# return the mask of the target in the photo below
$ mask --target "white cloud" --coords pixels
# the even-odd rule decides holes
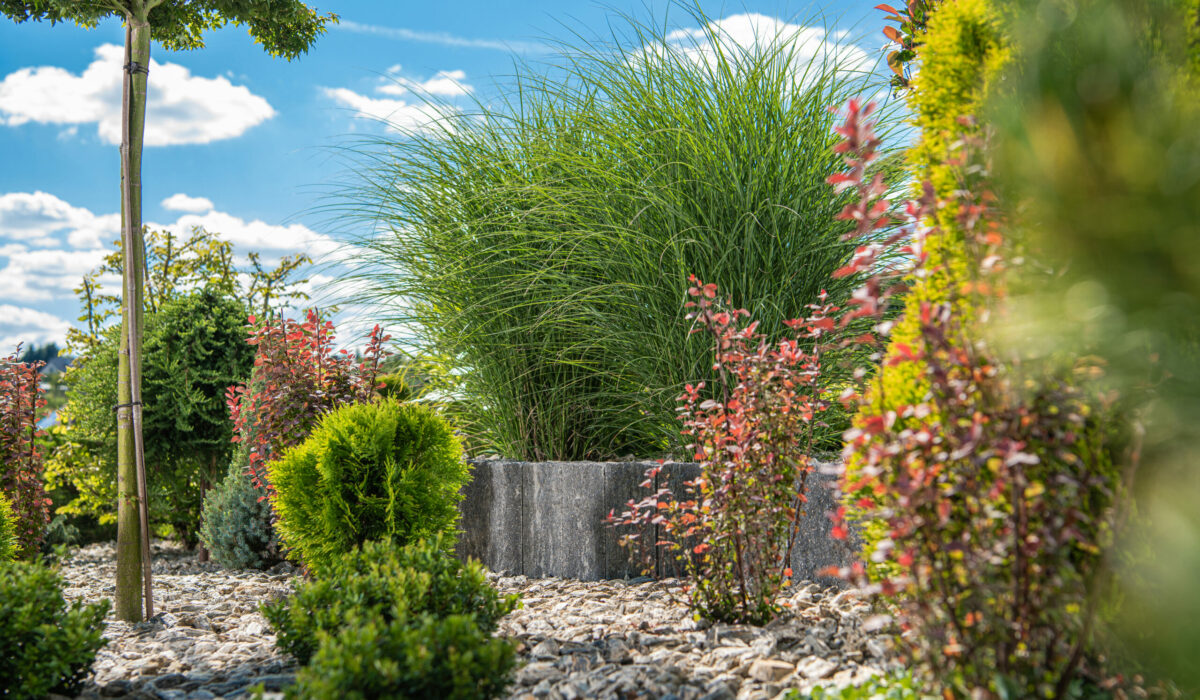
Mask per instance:
[[[74,292],[84,274],[97,268],[112,250],[112,242],[120,237],[120,214],[98,215],[45,192],[19,193],[0,194],[0,304],[0,343],[62,341],[64,336],[78,307]],[[260,252],[266,265],[274,265],[282,256],[306,253],[316,260],[338,261],[341,249],[337,241],[300,224],[276,225],[260,220],[248,220],[214,209],[211,200],[179,193],[163,201],[167,209],[189,207],[197,213],[185,213],[169,224],[147,223],[152,228],[167,228],[184,237],[198,225],[231,242],[239,259],[251,250]],[[121,284],[119,277],[109,274],[98,280],[104,290],[117,294]],[[329,276],[313,275],[312,287],[317,288],[329,281]],[[22,309],[8,314],[7,309]]]
[[[5,355],[14,350],[17,342],[24,342],[26,346],[54,341],[61,344],[71,324],[67,321],[51,314],[33,309],[9,304],[0,304],[0,355]]]
[[[425,32],[408,29],[358,23],[343,18],[334,28],[339,30],[372,35],[398,40],[437,44],[451,47],[496,50],[508,52],[520,52],[537,53],[547,51],[549,47],[543,44],[523,41],[510,41],[487,39],[477,39],[462,37],[440,32]]]
[[[410,102],[399,99],[375,98],[359,94],[347,88],[323,88],[323,93],[343,106],[356,111],[356,117],[385,122],[391,130],[403,133],[430,130],[438,120],[453,114],[453,109],[420,101]]]
[[[797,67],[802,67],[815,58],[829,56],[846,68],[854,70],[869,70],[875,62],[862,48],[843,41],[847,36],[846,32],[835,31],[789,23],[777,18],[757,13],[741,13],[711,22],[705,28],[689,28],[674,30],[666,35],[667,42],[678,52],[695,60],[713,63],[719,54],[735,57],[759,47],[785,45],[793,52]]]
[[[120,214],[97,216],[87,209],[73,206],[52,194],[39,191],[31,193],[18,192],[0,195],[0,241],[5,239],[37,247],[57,246],[56,234],[67,231],[70,245],[74,248],[101,247],[120,235]]]
[[[105,44],[95,49],[95,60],[77,75],[55,65],[22,68],[6,76],[0,83],[0,123],[16,127],[29,122],[69,125],[97,123],[99,138],[110,144],[120,143],[121,89],[123,47],[113,44]],[[151,60],[145,146],[156,146],[206,143],[239,136],[252,127],[274,116],[275,112],[268,102],[245,87],[232,84],[226,77],[207,78],[192,75],[186,67],[172,63],[161,63]]]
[[[178,193],[165,199],[161,202],[161,206],[166,209],[191,213],[201,213],[209,211],[214,208],[213,202],[207,198],[199,197],[191,197],[182,193]]]
[[[34,250],[12,253],[7,256],[7,262],[0,266],[0,299],[28,302],[51,301],[70,298],[84,275],[99,265],[110,251],[106,249],[78,250]]]
[[[389,69],[389,75],[377,89],[379,93],[396,96],[401,96],[411,92],[417,95],[427,95],[443,97],[461,97],[469,94],[473,91],[473,87],[465,82],[466,72],[461,70],[439,71],[431,78],[424,81],[418,81],[397,75],[401,69],[400,65],[396,65]]]
[[[180,235],[186,235],[195,227],[201,227],[230,242],[242,252],[249,250],[262,253],[265,260],[274,260],[280,256],[306,253],[315,260],[325,259],[339,249],[339,244],[327,235],[319,234],[300,224],[276,225],[259,220],[248,221],[224,212],[212,211],[199,215],[190,214],[182,216],[172,224],[162,226]]]

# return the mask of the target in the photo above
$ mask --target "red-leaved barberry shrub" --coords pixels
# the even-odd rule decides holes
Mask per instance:
[[[380,361],[387,355],[382,346],[389,339],[376,324],[360,360],[347,350],[334,350],[334,324],[320,317],[318,311],[309,309],[304,322],[281,318],[256,325],[254,316],[250,317],[250,332],[247,342],[257,348],[252,375],[248,382],[227,389],[227,402],[234,425],[234,442],[243,444],[249,473],[256,487],[270,493],[266,465],[288,448],[303,442],[326,413],[342,405],[373,400],[377,394]]]
[[[811,317],[785,322],[796,336],[769,344],[755,322],[743,321],[750,313],[718,298],[717,285],[704,283],[692,275],[688,319],[696,321],[692,333],[706,333],[712,340],[718,385],[708,392],[704,383],[686,386],[679,410],[688,447],[702,472],[677,495],[665,486],[639,502],[631,501],[619,518],[610,512],[611,523],[635,528],[658,527],[658,550],[676,558],[688,577],[689,607],[709,620],[765,624],[780,612],[775,600],[780,589],[791,578],[789,563],[799,517],[804,506],[813,430],[830,404],[821,396],[821,349],[826,335],[834,329],[833,305],[810,305]],[[652,486],[661,468],[649,469],[643,487]],[[634,546],[641,535],[633,533],[622,536],[623,545]]]
[[[1003,313],[1005,226],[989,191],[985,134],[968,119],[949,163],[961,176],[952,201],[939,200],[927,184],[923,200],[908,205],[914,243],[909,249],[915,277],[934,271],[923,242],[940,232],[931,213],[950,207],[974,265],[961,285],[947,291],[945,301],[920,303],[917,342],[893,345],[885,361],[889,366],[910,362],[929,389],[918,403],[884,408],[868,394],[855,398],[860,416],[846,436],[846,457],[857,465],[841,484],[860,520],[882,526],[884,538],[873,546],[872,587],[891,598],[900,625],[900,647],[945,697],[1064,697],[1090,682],[1103,682],[1089,661],[1096,658],[1096,620],[1105,589],[1106,556],[1118,520],[1129,447],[1116,419],[1119,397],[1098,390],[1097,368],[1083,361],[1027,360],[1017,350],[991,343],[984,325],[989,316]],[[891,210],[863,166],[873,160],[874,139],[866,110],[853,102],[847,107],[843,149],[848,171],[829,178],[835,187],[856,187],[861,200],[843,213],[864,227],[878,224],[861,213]],[[873,284],[854,297],[856,316],[879,314],[881,284]],[[869,252],[855,258],[848,271],[871,272]],[[858,564],[841,573],[866,585],[866,567]],[[970,320],[953,313],[965,299],[979,310]],[[836,534],[845,534],[845,507],[835,514]]]
[[[36,440],[39,433],[36,423],[37,412],[44,404],[39,383],[39,370],[44,362],[19,363],[20,348],[19,344],[14,353],[0,360],[0,487],[9,499],[17,519],[18,557],[29,557],[38,551],[49,516],[48,507],[51,501],[46,497],[42,481],[43,456]]]

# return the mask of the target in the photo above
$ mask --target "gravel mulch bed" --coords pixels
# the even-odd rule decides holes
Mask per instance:
[[[492,580],[503,593],[521,593],[525,605],[501,621],[499,633],[517,641],[521,664],[509,689],[509,699],[540,700],[663,698],[681,700],[753,700],[781,697],[790,689],[855,684],[888,669],[889,642],[857,591],[826,590],[812,584],[795,586],[784,600],[792,613],[763,627],[696,622],[682,604],[682,587],[678,581],[583,582],[563,579],[532,579],[492,574]],[[261,682],[272,698],[295,678],[295,663],[275,650],[273,633],[257,608],[263,601],[290,593],[297,571],[287,563],[267,572],[231,571],[197,559],[173,543],[154,543],[155,618],[151,621],[132,625],[107,618],[105,634],[110,643],[99,652],[81,698],[114,697],[183,700],[241,697]],[[61,565],[68,598],[91,602],[113,595],[115,571],[113,544],[98,544],[78,549]]]

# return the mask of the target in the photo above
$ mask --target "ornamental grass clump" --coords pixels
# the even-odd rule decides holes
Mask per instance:
[[[571,460],[663,455],[679,446],[674,400],[687,382],[715,380],[705,343],[688,341],[681,324],[686,275],[693,272],[727,290],[775,335],[783,320],[800,316],[824,289],[830,303],[842,303],[859,280],[829,278],[853,253],[855,245],[841,238],[851,227],[833,217],[848,200],[823,185],[835,165],[832,105],[840,104],[872,80],[865,52],[830,35],[813,52],[812,30],[776,35],[764,24],[753,47],[740,46],[721,24],[694,13],[701,28],[690,34],[628,22],[626,35],[561,49],[548,70],[519,67],[510,97],[449,114],[429,131],[364,143],[362,179],[347,192],[349,216],[373,230],[358,243],[361,298],[410,335],[404,341],[425,356],[440,358],[462,429],[491,451],[516,460]],[[816,441],[836,444],[836,430],[820,428]]]
[[[470,476],[455,431],[432,407],[421,404],[401,404],[389,398],[375,403],[346,405],[325,416],[307,441],[291,449],[269,465],[269,481],[274,486],[273,505],[278,518],[276,527],[290,555],[317,573],[331,565],[337,557],[368,540],[391,539],[402,545],[439,534],[455,536],[461,488]]]
[[[709,620],[765,624],[780,612],[774,598],[791,577],[790,558],[806,496],[812,443],[830,403],[822,395],[823,348],[835,327],[832,305],[810,305],[808,318],[785,321],[794,336],[769,343],[756,322],[741,322],[750,313],[718,298],[718,287],[690,276],[688,317],[711,342],[717,384],[688,384],[679,399],[682,425],[689,453],[701,466],[701,476],[685,484],[682,495],[665,486],[638,503],[631,500],[619,519],[610,513],[610,522],[641,530],[658,528],[657,541],[639,541],[648,534],[636,531],[622,536],[622,545],[642,547],[643,556],[658,548],[677,559],[688,576],[689,607]],[[658,467],[648,470],[645,485],[654,483]]]

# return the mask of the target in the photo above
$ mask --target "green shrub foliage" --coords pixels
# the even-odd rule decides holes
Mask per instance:
[[[230,461],[233,434],[224,400],[226,388],[249,375],[255,351],[244,342],[246,312],[240,301],[207,289],[166,301],[157,312],[147,313],[144,342],[143,379],[144,427],[151,523],[171,526],[175,535],[190,543],[197,542],[203,489],[220,479],[220,469]],[[67,439],[56,449],[49,468],[55,486],[70,484],[78,495],[59,512],[99,516],[102,522],[110,519],[116,503],[116,418],[111,406],[115,403],[119,326],[106,330],[78,366],[67,373],[70,401],[63,415],[70,419]]]
[[[1200,596],[1195,585],[1200,578],[1200,331],[1200,249],[1196,244],[1200,212],[1200,4],[1195,0],[1086,0],[1054,5],[1013,1],[1014,63],[1004,76],[1008,94],[997,94],[989,106],[996,137],[995,160],[1000,187],[1023,206],[1028,247],[1056,275],[1033,279],[1014,317],[1032,326],[1043,348],[1104,359],[1109,379],[1141,404],[1123,417],[1139,420],[1141,451],[1135,486],[1138,516],[1125,534],[1117,572],[1121,593],[1117,614],[1122,640],[1148,677],[1169,678],[1180,686],[1185,697],[1200,697]]]
[[[984,139],[964,137],[958,147],[963,183],[950,202],[937,196],[934,184],[925,182],[925,197],[905,207],[912,220],[929,226],[915,233],[914,278],[937,261],[923,243],[940,234],[932,217],[953,208],[966,215],[955,218],[971,265],[945,301],[923,303],[913,321],[917,334],[912,345],[892,339],[889,367],[913,367],[925,390],[918,402],[887,412],[879,409],[878,392],[861,398],[857,427],[847,433],[847,455],[859,461],[843,480],[843,492],[856,495],[855,506],[875,527],[873,583],[886,595],[904,633],[897,641],[929,691],[948,697],[1063,697],[1103,671],[1094,632],[1105,586],[1104,551],[1109,548],[1128,477],[1127,438],[1115,420],[1123,404],[1094,380],[1099,372],[1093,361],[1027,357],[1019,351],[997,347],[974,319],[955,312],[962,303],[970,303],[978,314],[1003,313],[1006,295],[1005,220],[990,189]],[[866,109],[851,101],[844,127],[847,172],[830,178],[857,190],[863,199],[846,214],[889,210],[862,166],[872,160],[875,141]],[[878,282],[857,295],[857,314],[872,314],[887,302],[879,293],[889,285]],[[837,514],[834,535],[844,537],[844,508]],[[865,567],[856,561],[852,569],[861,582]],[[865,226],[875,225],[870,216],[855,216]],[[885,372],[873,389],[890,380]]]
[[[17,535],[17,521],[10,500],[0,491],[0,562],[11,561],[17,557],[19,546]]]
[[[487,582],[483,569],[477,562],[464,563],[446,553],[451,541],[442,536],[401,547],[389,541],[363,543],[362,547],[334,559],[321,576],[301,585],[293,596],[266,604],[262,611],[277,633],[277,647],[306,664],[316,652],[322,637],[336,637],[351,615],[357,613],[387,625],[394,621],[405,622],[426,614],[439,618],[457,615],[472,615],[475,624],[485,636],[495,631],[498,620],[517,606],[517,596],[502,597]]]
[[[108,599],[94,605],[85,605],[77,601],[68,606],[63,598],[61,578],[54,571],[39,563],[17,562],[0,562],[0,689],[6,689],[8,698],[42,698],[52,692],[74,696],[86,674],[97,652],[106,642],[102,635],[102,622],[109,608]]]
[[[434,534],[455,532],[459,491],[470,475],[457,438],[449,424],[428,406],[384,400],[376,403],[345,406],[325,416],[309,439],[269,465],[269,480],[276,490],[273,503],[278,517],[277,528],[289,554],[316,571],[328,566],[339,555],[368,540],[390,538],[402,545]]]
[[[200,538],[209,551],[213,561],[227,568],[240,569],[265,569],[283,560],[273,522],[273,515],[265,490],[254,485],[245,465],[235,457],[231,463],[225,478],[207,493],[203,506]]]
[[[455,700],[480,700],[499,697],[508,683],[515,661],[515,649],[510,641],[492,636],[477,624],[474,616],[457,614],[441,617],[425,614],[408,621],[384,622],[356,612],[335,637],[322,633],[322,643],[311,664],[297,674],[297,683],[287,692],[287,697],[320,700],[383,698],[443,698]]]

